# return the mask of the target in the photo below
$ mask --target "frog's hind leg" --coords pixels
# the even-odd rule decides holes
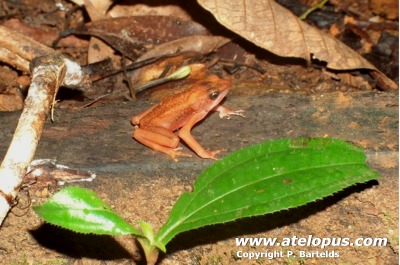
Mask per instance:
[[[179,151],[178,147],[179,143],[179,137],[170,131],[163,128],[156,127],[156,128],[152,127],[151,129],[147,128],[140,128],[136,126],[133,134],[133,138],[144,145],[156,151],[161,152],[166,154],[176,161],[177,161],[176,157],[179,156],[191,156],[191,155]]]

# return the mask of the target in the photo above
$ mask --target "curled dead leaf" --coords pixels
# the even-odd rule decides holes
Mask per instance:
[[[302,58],[308,61],[315,59],[326,62],[328,68],[340,70],[364,68],[371,69],[375,69],[375,67],[344,44],[338,40],[305,23],[288,10],[271,0],[252,1],[246,0],[236,0],[234,5],[232,1],[216,0],[197,0],[201,5],[212,13],[221,24],[255,44],[263,48],[280,56],[289,57],[297,57]]]
[[[200,80],[204,80],[209,73],[209,70],[206,65],[199,63],[192,63],[194,64],[189,64],[191,71],[190,75],[185,78],[177,80],[170,82],[163,83],[154,87],[150,89],[141,90],[137,90],[138,94],[135,95],[146,100],[157,101],[162,101],[165,97],[173,95],[182,91],[186,90],[194,84]],[[179,60],[182,55],[179,55],[174,59]],[[154,66],[155,69],[158,66]],[[146,73],[144,70],[144,76]],[[149,70],[152,71],[153,69]]]
[[[135,60],[139,55],[157,45],[191,35],[207,35],[208,31],[201,25],[192,21],[185,21],[178,18],[162,16],[137,16],[133,17],[125,17],[106,19],[88,23],[81,27],[71,30],[65,34],[77,34],[94,36],[103,40],[129,58]]]
[[[185,37],[162,44],[159,45],[149,51],[138,58],[137,61],[145,60],[149,58],[161,56],[165,55],[170,54],[185,52],[193,52],[201,54],[206,54],[214,51],[218,48],[224,45],[230,41],[230,39],[225,37],[219,36],[212,36],[197,35]]]
[[[211,36],[198,35],[194,36],[190,36],[168,42],[157,46],[151,50],[139,57],[136,61],[142,61],[151,58],[161,57],[167,55],[177,54],[177,56],[160,60],[158,63],[144,67],[132,72],[131,77],[131,83],[139,86],[149,81],[160,77],[161,74],[165,72],[165,69],[169,68],[169,72],[172,72],[185,63],[195,57],[210,53],[231,41],[229,40],[231,39],[220,36]]]
[[[327,68],[338,70],[370,69],[384,81],[383,86],[388,86],[392,88],[397,88],[397,85],[378,70],[370,63],[359,54],[340,41],[329,35],[305,23],[292,13],[272,0],[237,0],[233,1],[221,0],[198,0],[198,3],[204,8],[213,14],[217,21],[229,29],[262,48],[283,57],[296,57],[305,59],[307,61],[318,61],[325,62]]]

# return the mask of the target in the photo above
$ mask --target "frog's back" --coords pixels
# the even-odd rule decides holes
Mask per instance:
[[[177,94],[166,98],[161,102],[139,122],[142,124],[145,124],[150,126],[154,126],[161,127],[174,131],[178,129],[183,126],[193,113],[193,110],[188,102],[188,95],[186,90],[182,92]]]
[[[206,78],[208,79],[200,80],[192,85],[189,89],[179,92],[176,94],[165,98],[144,117],[140,120],[140,124],[145,126],[160,127],[173,131],[177,130],[187,123],[188,121],[194,114],[202,112],[208,112],[220,102],[232,85],[229,81],[221,79],[215,75],[211,75]],[[217,98],[212,98],[213,94],[222,95]]]

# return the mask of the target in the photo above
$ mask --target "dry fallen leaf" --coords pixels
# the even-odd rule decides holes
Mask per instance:
[[[106,13],[108,9],[112,4],[113,3],[109,0],[102,1],[98,1],[84,0],[84,5],[87,12],[91,20],[91,21],[95,21],[103,19],[106,17]]]
[[[103,13],[104,14],[112,4],[113,1],[109,0],[94,0],[89,2],[91,3],[90,4],[94,6],[98,11]],[[89,1],[87,0],[69,0],[72,2],[80,6],[85,5],[87,5]]]
[[[23,108],[23,97],[19,90],[15,87],[8,87],[3,90],[4,89],[0,89],[0,111],[12,111],[19,110]]]
[[[397,0],[369,0],[369,5],[372,10],[375,14],[380,15],[384,14],[389,19],[398,19],[399,15],[399,1]]]
[[[134,17],[126,17],[107,19],[92,22],[71,31],[71,33],[76,34],[88,35],[97,37],[103,40],[129,58],[134,60],[142,53],[156,45],[191,35],[207,35],[208,31],[202,26],[192,21],[185,21],[178,18],[161,16],[138,16]]]
[[[186,20],[191,20],[191,16],[187,13],[188,12],[179,5],[169,4],[162,4],[161,2],[159,3],[163,5],[157,6],[151,5],[151,3],[145,4],[141,4],[139,3],[131,5],[117,4],[110,9],[107,14],[113,17],[136,16],[154,15],[161,16],[171,16],[180,18]]]
[[[157,46],[146,53],[139,57],[136,61],[143,61],[150,58],[160,57],[167,55],[177,54],[177,56],[160,60],[157,63],[143,67],[132,72],[130,79],[132,84],[139,86],[142,84],[159,77],[165,70],[165,68],[169,67],[171,73],[179,67],[187,63],[192,58],[211,53],[220,47],[230,42],[231,39],[220,36],[215,36],[193,35],[168,42]]]
[[[379,75],[378,82],[382,80],[384,88],[397,88],[397,85],[378,70],[370,63],[360,55],[340,41],[329,35],[305,23],[288,10],[271,0],[237,0],[233,1],[223,0],[198,0],[199,4],[204,8],[212,13],[219,23],[248,40],[262,48],[283,57],[295,57],[302,58],[308,61],[316,60],[317,61],[326,62],[326,67],[335,70],[344,70],[367,69],[373,70],[375,75]]]
[[[86,181],[91,182],[96,178],[96,174],[89,171],[85,171],[71,168],[64,165],[58,164],[56,160],[50,159],[38,159],[32,161],[27,170],[27,173],[24,178],[24,183],[30,183],[34,184],[37,189],[51,186],[56,184],[60,185],[64,185],[65,183],[80,182]]]
[[[19,33],[25,36],[28,36],[38,42],[47,46],[51,46],[54,40],[55,40],[59,37],[59,33],[55,30],[54,30],[49,27],[41,26],[41,27],[29,25],[24,22],[18,19],[12,18],[11,19],[4,21],[1,25],[9,29]],[[70,36],[60,40],[58,43],[58,46],[83,47],[88,47],[87,41],[78,38],[74,36]]]
[[[187,53],[182,53],[176,56],[164,58],[158,60],[154,63],[140,68],[132,72],[130,76],[131,84],[134,86],[135,92],[139,92],[143,90],[142,86],[147,83],[151,81],[162,77],[167,76],[175,71],[183,65],[188,63],[192,58],[199,55],[198,53],[186,52]]]
[[[139,92],[136,96],[143,99],[159,102],[163,101],[166,97],[171,96],[182,91],[186,90],[194,84],[200,80],[206,79],[209,73],[209,69],[205,64],[199,63],[191,63],[187,65],[189,65],[191,69],[190,75],[185,78],[164,83],[151,88],[152,89],[146,89]],[[179,60],[180,55],[175,58],[175,59]],[[173,60],[174,58],[170,58]]]
[[[159,57],[165,55],[172,54],[180,52],[193,52],[201,54],[207,54],[212,52],[229,42],[231,39],[220,36],[191,35],[193,36],[185,37],[165,43],[161,44],[150,50],[138,58],[137,61],[142,61],[154,57]]]
[[[88,64],[99,62],[108,58],[111,58],[114,63],[116,67],[118,65],[117,61],[117,57],[114,53],[114,50],[106,43],[100,39],[95,37],[91,37],[90,39],[88,52],[87,55],[87,62]],[[106,15],[107,11],[112,4],[112,1],[108,0],[104,0],[96,1],[92,2],[91,0],[82,0],[85,8],[89,16],[91,21],[97,21],[105,19],[110,16]]]
[[[345,69],[369,68],[373,69],[375,67],[341,42],[311,26],[302,21],[288,10],[271,0],[260,0],[256,1],[242,0],[237,0],[237,4],[232,4],[232,1],[222,0],[198,0],[201,5],[212,13],[220,23],[236,33],[257,45],[278,55],[286,57],[299,57],[309,61],[313,58],[327,62],[327,68],[346,70]]]

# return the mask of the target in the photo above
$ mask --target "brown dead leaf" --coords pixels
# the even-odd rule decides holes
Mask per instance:
[[[140,91],[137,89],[144,84],[148,82],[161,77],[161,75],[166,76],[177,70],[181,66],[186,63],[192,58],[200,54],[196,53],[192,53],[188,52],[189,53],[182,53],[176,56],[162,59],[159,59],[156,63],[145,66],[136,70],[132,72],[131,77],[130,75],[131,84],[135,86],[136,93]]]
[[[105,18],[106,16],[106,12],[110,6],[111,6],[112,2],[108,0],[104,1],[97,1],[93,2],[90,0],[84,0],[84,5],[87,12],[92,22],[93,21],[97,21]]]
[[[51,46],[54,40],[58,38],[59,34],[57,31],[44,26],[38,27],[26,24],[18,19],[13,18],[4,22],[2,26],[29,37],[44,45]],[[58,46],[80,47],[84,47],[88,46],[87,41],[78,38],[74,36],[70,36],[60,40],[58,43]]]
[[[155,57],[182,52],[193,52],[201,54],[205,54],[210,53],[214,51],[218,48],[224,45],[230,41],[231,39],[220,36],[212,36],[196,35],[185,37],[179,39],[168,42],[157,46],[141,56],[136,61],[140,61]]]
[[[45,27],[36,27],[29,25],[26,24],[17,19],[12,19],[5,21],[2,25],[6,27],[22,34],[28,36],[45,45],[50,46],[51,46],[53,41],[58,37],[58,33],[55,31]]]
[[[12,111],[19,110],[23,108],[23,99],[22,95],[19,90],[15,87],[8,87],[4,90],[0,89],[0,111]]]
[[[384,15],[389,19],[398,19],[399,15],[399,1],[397,0],[370,0],[369,3],[370,7],[375,14],[380,15]]]
[[[206,79],[209,72],[207,66],[203,64],[199,63],[189,64],[192,70],[189,76],[185,78],[178,80],[165,83],[143,91],[141,91],[136,95],[141,98],[152,101],[162,101],[166,97],[171,96],[182,91],[186,90],[194,84],[200,80]]]
[[[150,4],[152,3],[146,4],[141,4],[125,5],[117,3],[108,13],[111,17],[137,16],[151,15],[154,16],[171,16],[179,18],[186,20],[191,20],[191,16],[181,6],[172,4],[164,4],[160,6],[154,6]]]
[[[108,58],[112,59],[114,65],[117,66],[119,61],[117,55],[114,54],[114,49],[106,43],[100,39],[95,37],[91,37],[90,40],[87,58],[87,61],[89,64],[99,62]],[[82,0],[84,4],[86,10],[92,22],[95,21],[99,21],[110,17],[106,15],[108,9],[113,3],[109,0],[97,1],[93,2],[90,0]]]
[[[34,186],[35,189],[41,189],[49,187],[57,184],[60,185],[64,185],[65,183],[87,181],[92,181],[96,178],[96,174],[89,171],[85,171],[74,169],[64,165],[58,164],[56,160],[50,159],[38,159],[32,161],[28,168],[27,173],[24,178],[24,183],[30,187]],[[30,191],[32,192],[32,188]]]
[[[177,18],[161,16],[138,16],[134,17],[126,17],[107,19],[92,22],[71,31],[71,33],[76,34],[88,35],[97,37],[103,40],[129,58],[134,60],[142,53],[156,45],[191,35],[207,35],[208,31],[202,26],[192,21],[185,21]]]
[[[160,60],[158,63],[143,67],[132,72],[130,79],[132,84],[140,85],[159,77],[165,70],[168,66],[170,73],[174,71],[192,58],[211,53],[220,47],[230,42],[230,39],[219,36],[207,36],[198,35],[194,36],[190,36],[168,42],[157,46],[151,50],[139,57],[136,61],[142,61],[150,58],[161,57],[165,55],[177,54],[177,56]]]
[[[212,13],[220,23],[255,44],[280,56],[289,57],[297,57],[302,58],[308,61],[315,59],[327,62],[327,67],[333,69],[341,70],[362,68],[375,69],[375,67],[351,49],[341,42],[324,33],[300,20],[300,19],[288,10],[271,0],[260,0],[256,1],[242,0],[233,5],[231,1],[221,0],[197,0],[201,5]]]
[[[112,47],[100,39],[95,37],[91,37],[90,40],[88,52],[87,57],[87,62],[90,64],[102,61],[102,60],[106,60],[107,58],[111,58],[114,67],[118,68],[120,64],[120,56],[117,55]]]
[[[94,7],[100,12],[104,14],[105,14],[108,9],[112,4],[112,1],[110,0],[95,0],[91,1],[87,0],[69,0],[72,2],[76,4],[81,6],[84,5],[90,5]]]
[[[349,86],[360,89],[361,90],[369,90],[373,89],[373,88],[369,82],[368,84],[368,81],[360,75],[353,75],[349,73],[344,72],[340,72],[335,74],[338,79],[343,81],[343,82]],[[328,73],[330,72],[325,72]]]
[[[338,70],[344,70],[367,69],[373,70],[381,79],[383,89],[387,88],[396,89],[397,85],[378,70],[369,62],[356,52],[337,39],[305,23],[288,10],[271,0],[237,0],[233,2],[226,0],[198,0],[199,4],[204,8],[212,13],[218,22],[234,32],[262,48],[283,57],[295,57],[302,58],[308,61],[321,61],[326,63],[327,68]]]

